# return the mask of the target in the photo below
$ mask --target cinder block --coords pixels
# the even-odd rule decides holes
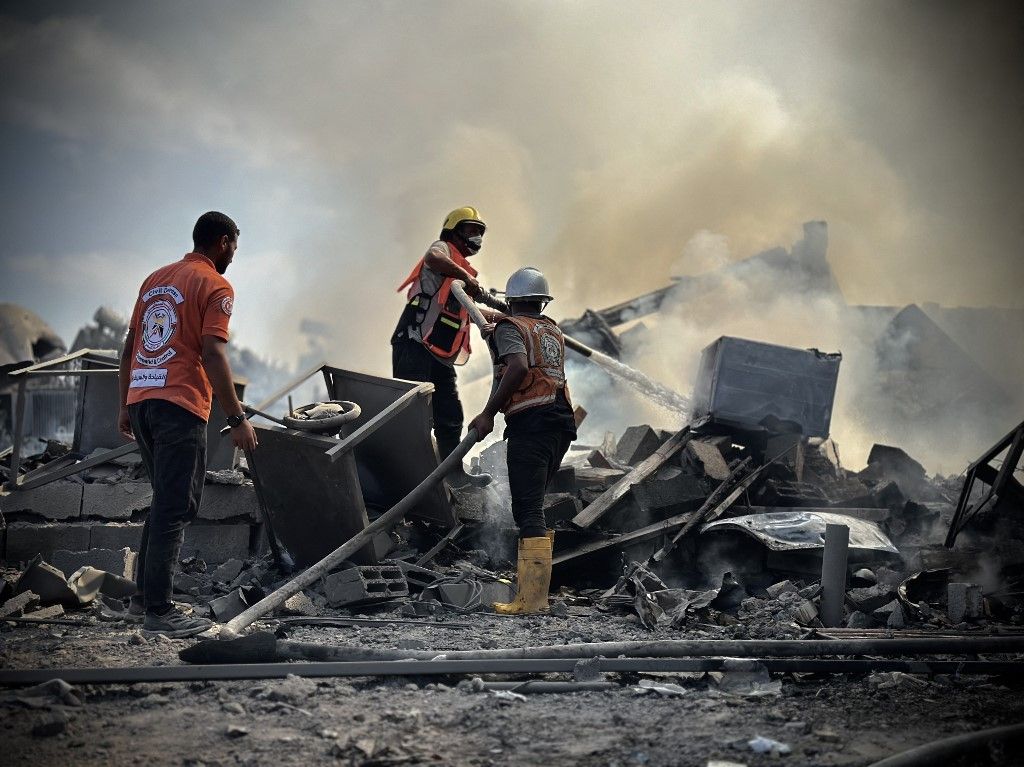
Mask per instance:
[[[545,495],[543,509],[546,522],[549,527],[559,522],[569,521],[582,511],[582,505],[576,495],[565,493],[558,493]]]
[[[664,479],[650,479],[632,487],[632,493],[639,506],[646,511],[658,509],[674,508],[691,504],[698,501],[702,503],[708,495],[701,482],[690,474],[681,473]]]
[[[983,596],[981,586],[976,584],[958,582],[948,583],[947,592],[948,601],[947,606],[948,616],[954,624],[969,620],[975,620],[983,616]]]
[[[393,564],[383,564],[371,566],[358,566],[328,575],[324,580],[324,589],[330,605],[336,607],[342,605],[380,601],[409,595],[408,584],[401,568]]]
[[[54,552],[50,561],[56,567],[62,571],[69,577],[83,566],[89,566],[129,579],[133,577],[136,554],[131,548],[126,547],[119,550],[101,549],[94,549],[86,551],[78,551],[58,550]]]
[[[82,503],[82,518],[93,518],[109,520],[128,521],[136,514],[147,512],[152,500],[152,486],[147,482],[125,482],[116,484],[96,483],[85,485]]]
[[[15,522],[8,525],[5,559],[8,563],[28,561],[37,554],[41,554],[47,561],[57,549],[75,550],[84,550],[89,548],[89,526],[78,523],[55,524],[51,523],[41,524],[22,522]]]
[[[719,447],[714,444],[700,440],[692,440],[686,446],[684,453],[684,460],[689,459],[690,463],[698,465],[703,470],[704,474],[712,479],[720,481],[725,480],[730,474],[729,467],[723,456]]]
[[[575,468],[572,466],[560,466],[547,488],[547,492],[554,493],[576,493],[578,489]]]
[[[250,543],[252,527],[248,524],[205,524],[193,523],[186,528],[185,537],[181,552],[181,558],[192,555],[198,556],[209,564],[219,564],[233,558],[245,560],[250,556]]]
[[[254,487],[250,480],[241,485],[213,484],[207,483],[204,488],[198,518],[204,520],[214,520],[243,519],[249,521],[257,521],[259,509],[258,502]]]
[[[621,462],[631,465],[636,465],[650,456],[660,447],[660,441],[656,432],[648,425],[628,427],[617,443],[616,458]]]
[[[83,548],[120,550],[126,547],[134,551],[138,552],[141,540],[143,527],[143,523],[110,523],[90,525],[89,544]]]
[[[60,521],[80,518],[83,496],[83,485],[69,480],[58,480],[37,488],[26,490],[17,490],[0,497],[0,512],[11,520],[24,519],[33,515],[42,519]]]
[[[592,467],[584,467],[576,470],[575,474],[576,486],[579,488],[607,489],[613,485],[626,474],[624,471],[616,469],[604,469]],[[556,492],[553,488],[549,488],[552,492]]]

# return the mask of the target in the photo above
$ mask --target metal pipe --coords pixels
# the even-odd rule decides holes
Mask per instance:
[[[849,535],[849,526],[828,523],[826,526],[821,576],[822,592],[820,613],[822,622],[825,627],[835,627],[843,625],[845,595],[846,591]]]
[[[418,485],[380,517],[324,558],[222,626],[220,632],[221,638],[234,638],[255,621],[281,605],[289,598],[327,574],[333,568],[362,548],[378,531],[388,529],[396,523],[448,474],[461,464],[463,458],[478,440],[477,432],[471,428],[467,435],[453,451]]]
[[[282,678],[291,675],[313,678],[361,676],[428,676],[447,675],[572,673],[579,658],[558,659],[493,659],[478,662],[469,660],[273,663],[85,668],[0,669],[0,686],[34,685],[57,678],[72,684],[127,684],[145,682],[172,682]],[[901,670],[907,673],[1024,674],[1024,662],[933,661],[919,662],[877,660],[833,660],[756,658],[769,672],[840,673],[861,673],[878,670]],[[597,671],[610,673],[685,672],[728,670],[733,664],[732,658],[599,658]]]

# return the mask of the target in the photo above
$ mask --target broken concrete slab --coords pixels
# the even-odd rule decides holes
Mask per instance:
[[[905,627],[905,617],[902,606],[897,599],[895,599],[885,605],[876,609],[872,613],[872,617],[876,620],[885,624],[888,628],[895,629],[900,629]]]
[[[239,575],[244,567],[244,561],[234,558],[224,562],[215,569],[212,574],[213,579],[223,583],[231,584]]]
[[[127,521],[148,511],[153,493],[151,485],[147,482],[125,482],[116,484],[96,483],[85,485],[82,502],[82,517],[116,521]]]
[[[84,550],[89,548],[90,533],[89,526],[77,522],[61,524],[46,523],[40,524],[25,522],[13,522],[7,526],[5,553],[4,559],[9,563],[26,562],[39,554],[48,560],[57,549],[75,550]]]
[[[259,504],[253,484],[248,481],[240,485],[220,484],[207,483],[204,488],[198,518],[204,520],[213,520],[218,521],[232,519],[243,519],[249,521],[257,521],[259,517]]]
[[[890,588],[880,584],[876,584],[871,586],[851,589],[847,592],[847,599],[859,610],[865,613],[870,613],[892,601],[894,597],[894,591]]]
[[[29,591],[25,591],[9,599],[0,606],[0,617],[20,617],[28,610],[30,610],[38,606],[40,602],[39,596],[33,592]]]
[[[77,605],[78,601],[73,591],[68,587],[65,573],[42,560],[41,556],[37,555],[21,575],[15,585],[15,594],[30,591],[38,595],[42,605],[61,604]]]
[[[77,519],[81,514],[83,495],[83,487],[81,483],[66,479],[57,481],[32,489],[15,491],[0,497],[0,513],[12,521],[36,518],[58,521]]]
[[[654,429],[648,425],[629,426],[617,442],[616,459],[621,462],[632,466],[644,460],[658,450],[662,443]]]
[[[126,547],[119,550],[103,549],[93,549],[85,551],[76,551],[58,550],[54,552],[50,560],[53,565],[65,573],[73,573],[83,567],[88,566],[127,578],[133,577],[136,554],[130,548]]]
[[[784,593],[798,593],[797,587],[789,580],[785,580],[771,585],[766,588],[768,595],[773,599]]]

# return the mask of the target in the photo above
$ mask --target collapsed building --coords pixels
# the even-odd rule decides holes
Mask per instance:
[[[704,347],[697,360],[688,413],[673,413],[676,423],[635,424],[618,433],[581,409],[576,417],[596,439],[575,443],[545,496],[545,515],[555,534],[551,619],[618,617],[632,631],[725,644],[652,659],[650,644],[596,641],[545,648],[447,652],[453,675],[517,668],[530,679],[556,659],[595,660],[593,678],[578,669],[568,691],[642,677],[638,689],[679,694],[657,676],[676,671],[709,673],[708,686],[755,696],[780,694],[780,673],[938,674],[956,672],[997,679],[1018,673],[1024,568],[1024,424],[1004,423],[1004,434],[967,467],[963,478],[930,474],[913,453],[887,441],[873,444],[863,469],[844,464],[832,429],[844,355],[724,334]],[[317,676],[315,662],[404,661],[407,670],[374,666],[372,674],[437,674],[436,655],[417,639],[393,649],[290,642],[288,632],[344,626],[449,625],[487,615],[489,603],[509,600],[516,531],[512,524],[502,441],[491,441],[474,459],[474,468],[494,477],[486,488],[431,485],[398,518],[391,518],[438,471],[439,457],[430,434],[430,385],[379,377],[320,363],[259,397],[259,449],[248,460],[233,450],[212,416],[207,481],[198,520],[188,528],[173,598],[223,624],[272,628],[279,632],[183,648],[174,678],[147,671],[84,670],[78,679],[91,683],[201,678],[189,664],[253,662],[253,642],[262,642],[258,660],[302,663],[295,673]],[[0,584],[0,624],[25,632],[69,617],[103,630],[123,615],[151,490],[134,448],[116,433],[116,355],[83,348],[9,370],[7,384],[24,395],[30,381],[66,377],[76,395],[72,432],[29,455],[21,449],[33,423],[15,406],[14,440],[1,459],[4,581]],[[871,317],[881,381],[900,417],[937,418],[943,408],[1011,408],[1014,396],[932,317],[943,313],[914,307],[847,310]],[[726,275],[691,279],[562,324],[566,332],[605,355],[628,362],[648,331],[638,321],[656,314],[667,301],[698,300]],[[814,222],[792,250],[775,249],[728,269],[784,273],[797,290],[840,295],[824,257],[825,225]],[[330,401],[353,403],[337,424],[321,424],[280,403],[312,381]],[[933,638],[927,657],[905,660],[899,640]],[[787,666],[763,640],[805,642]],[[45,671],[0,669],[0,682],[29,683]],[[298,573],[317,574],[283,598]],[[628,397],[629,384],[617,378],[608,390]],[[507,682],[488,679],[478,690],[501,691]],[[308,325],[304,332],[323,339],[325,329]],[[340,551],[346,556],[316,571]],[[522,666],[492,665],[516,658]]]

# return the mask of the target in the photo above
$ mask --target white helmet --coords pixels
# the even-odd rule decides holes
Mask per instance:
[[[534,300],[548,302],[552,301],[547,280],[538,269],[531,267],[525,267],[514,272],[507,281],[505,293],[506,300]]]

